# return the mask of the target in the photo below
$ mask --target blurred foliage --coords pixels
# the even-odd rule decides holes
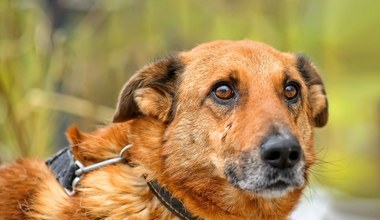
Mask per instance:
[[[189,49],[201,43],[218,39],[252,39],[265,42],[283,51],[301,51],[309,55],[321,71],[328,91],[330,108],[330,120],[327,127],[317,131],[316,146],[320,160],[311,173],[319,184],[336,188],[357,196],[380,196],[380,173],[377,169],[380,165],[380,72],[380,42],[380,1],[364,0],[360,1],[328,0],[315,1],[309,0],[224,1],[148,0],[144,1],[122,0],[39,0],[1,0],[0,5],[0,161],[9,161],[19,156],[48,156],[65,144],[64,129],[74,121],[84,130],[91,130],[110,121],[119,91],[130,75],[145,64],[172,51]]]

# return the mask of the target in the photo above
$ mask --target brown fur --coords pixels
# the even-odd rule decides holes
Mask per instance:
[[[286,219],[297,203],[304,187],[299,187],[280,197],[267,198],[250,191],[240,189],[229,182],[226,177],[226,166],[242,163],[241,155],[248,153],[256,159],[260,144],[268,133],[275,128],[289,128],[296,137],[304,150],[305,171],[303,175],[307,182],[309,167],[316,161],[313,149],[313,126],[325,126],[327,119],[327,101],[322,82],[314,66],[303,57],[287,53],[282,53],[264,44],[250,41],[218,41],[198,46],[194,49],[146,66],[128,81],[121,93],[113,123],[92,133],[86,134],[82,133],[74,126],[68,130],[67,135],[71,143],[71,149],[76,158],[86,165],[117,156],[121,149],[129,143],[134,144],[124,155],[130,162],[112,165],[90,172],[80,181],[75,196],[68,197],[42,159],[21,159],[12,164],[0,166],[0,219],[177,219],[174,215],[164,207],[150,191],[146,183],[147,180],[155,179],[176,197],[181,200],[190,212],[205,219],[254,219],[259,220]],[[220,81],[237,84],[238,90],[238,101],[232,105],[219,104],[211,96],[213,85]],[[301,93],[300,101],[296,105],[289,106],[283,101],[282,90],[287,77],[300,83]]]

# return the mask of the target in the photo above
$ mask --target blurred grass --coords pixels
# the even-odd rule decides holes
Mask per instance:
[[[283,51],[305,52],[315,61],[325,80],[330,103],[330,120],[327,127],[317,131],[316,147],[322,161],[314,168],[313,174],[320,184],[340,189],[352,195],[367,196],[380,196],[380,172],[378,172],[380,152],[380,64],[378,60],[380,56],[380,28],[380,2],[371,0],[353,1],[336,0],[306,1],[297,0],[237,1],[197,1],[176,0],[148,1],[116,0],[81,1],[3,0],[0,4],[0,161],[9,161],[21,156],[47,156],[66,144],[63,130],[74,121],[84,130],[91,130],[110,121],[119,90],[132,73],[148,62],[169,52],[189,49],[201,43],[217,39],[251,39],[263,41]]]

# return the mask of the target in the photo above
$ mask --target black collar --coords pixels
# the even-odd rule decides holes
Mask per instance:
[[[181,201],[173,197],[172,197],[171,193],[157,183],[158,182],[154,180],[152,181],[147,182],[148,185],[151,190],[166,208],[168,209],[174,214],[182,220],[200,220],[200,218],[195,217],[186,209]]]
[[[122,154],[132,145],[128,145],[121,150],[119,157],[109,159],[86,167],[81,163],[75,159],[72,153],[68,147],[60,151],[53,157],[46,161],[46,163],[50,168],[55,175],[57,180],[62,186],[69,196],[73,196],[75,193],[75,188],[78,182],[80,181],[84,174],[95,169],[111,164],[123,162],[126,162]],[[156,196],[165,207],[182,220],[200,220],[200,218],[194,216],[186,209],[181,201],[173,197],[171,193],[165,188],[160,186],[157,181],[153,180],[146,183],[150,189]]]

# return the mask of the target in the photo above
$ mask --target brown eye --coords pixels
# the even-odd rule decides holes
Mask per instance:
[[[299,89],[299,87],[295,84],[291,83],[293,84],[289,84],[285,86],[284,90],[284,94],[285,98],[289,101],[296,101],[298,97]]]
[[[234,97],[234,92],[232,88],[230,86],[226,85],[221,85],[217,87],[214,91],[215,94],[219,99],[226,100],[230,99]]]

